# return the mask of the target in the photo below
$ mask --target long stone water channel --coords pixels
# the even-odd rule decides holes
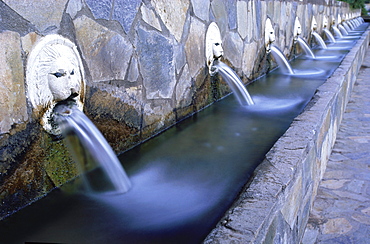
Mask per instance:
[[[296,75],[284,75],[277,69],[249,85],[248,89],[256,105],[241,107],[236,99],[231,95],[176,125],[160,135],[121,155],[120,159],[132,183],[132,189],[125,194],[112,195],[80,193],[74,192],[76,181],[54,191],[46,197],[12,215],[0,223],[0,231],[1,241],[5,243],[38,242],[75,243],[201,243],[231,205],[256,168],[276,141],[287,129],[295,117],[301,113],[316,91],[334,71],[357,40],[353,40],[340,48],[321,50],[314,50],[316,60],[298,58],[291,63]],[[99,171],[89,172],[100,186],[104,184]],[[322,70],[319,75],[307,75],[306,69]],[[328,56],[336,58],[318,58],[321,56]],[[301,76],[298,71],[303,71]]]

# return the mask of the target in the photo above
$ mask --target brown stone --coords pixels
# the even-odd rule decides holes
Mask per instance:
[[[336,218],[334,219],[330,219],[324,224],[323,229],[324,227],[323,232],[325,234],[344,234],[348,232],[352,229],[352,226],[348,220],[344,218]]]
[[[24,76],[23,65],[21,57],[21,51],[20,38],[19,34],[15,32],[6,31],[0,34],[0,63],[3,65],[0,65],[0,95],[1,99],[0,106],[0,134],[9,132],[13,124],[17,124],[22,123],[28,120],[24,81]]]

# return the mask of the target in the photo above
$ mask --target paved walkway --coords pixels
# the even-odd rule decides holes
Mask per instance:
[[[345,113],[340,128],[334,148],[329,160],[326,171],[318,190],[318,194],[314,202],[302,244],[309,244],[319,243],[330,244],[370,244],[370,49],[368,49],[367,55],[361,68]]]

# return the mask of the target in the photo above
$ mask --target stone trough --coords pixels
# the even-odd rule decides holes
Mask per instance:
[[[126,2],[121,0],[109,0],[102,2],[90,0],[64,0],[53,2],[42,0],[29,4],[11,0],[0,1],[0,94],[2,98],[0,107],[0,220],[48,194],[54,189],[75,178],[78,173],[68,151],[61,141],[48,135],[40,124],[40,117],[34,114],[27,88],[27,62],[34,47],[45,36],[56,34],[62,36],[75,44],[86,72],[86,84],[84,112],[99,128],[117,154],[127,151],[231,93],[224,81],[210,77],[205,59],[204,48],[205,31],[209,23],[214,21],[219,25],[225,51],[224,60],[247,84],[271,71],[277,65],[270,61],[266,52],[264,27],[266,18],[271,18],[277,44],[289,60],[300,54],[293,45],[293,26],[295,18],[299,16],[302,26],[302,36],[310,42],[312,17],[316,16],[319,31],[325,27],[322,20],[328,16],[331,26],[336,16],[352,13],[354,18],[360,13],[349,9],[347,3],[331,0],[280,1],[276,0],[224,1],[220,0],[153,0],[149,1],[131,0]],[[203,242],[207,243],[298,243],[303,235],[310,209],[329,157],[343,113],[369,43],[369,31],[366,31],[347,55],[334,73],[317,91],[303,113],[296,118],[286,132],[270,150],[234,203]]]
[[[370,38],[369,28],[361,37],[329,79],[319,87],[311,101],[300,115],[296,117],[287,131],[274,145],[268,153],[262,163],[256,169],[253,176],[242,191],[239,197],[230,209],[220,221],[215,229],[209,234],[204,243],[299,243],[304,233],[311,207],[317,192],[318,185],[324,174],[327,162],[336,139],[336,135],[359,70],[366,54]]]

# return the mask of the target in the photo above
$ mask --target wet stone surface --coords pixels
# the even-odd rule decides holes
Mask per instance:
[[[369,151],[370,143],[370,99],[368,95],[370,92],[370,85],[367,78],[370,76],[370,57],[368,53],[361,68],[343,118],[332,153],[328,162],[327,168],[318,190],[318,194],[314,202],[302,244],[321,243],[349,243],[364,244],[369,242],[370,230],[370,155]]]

